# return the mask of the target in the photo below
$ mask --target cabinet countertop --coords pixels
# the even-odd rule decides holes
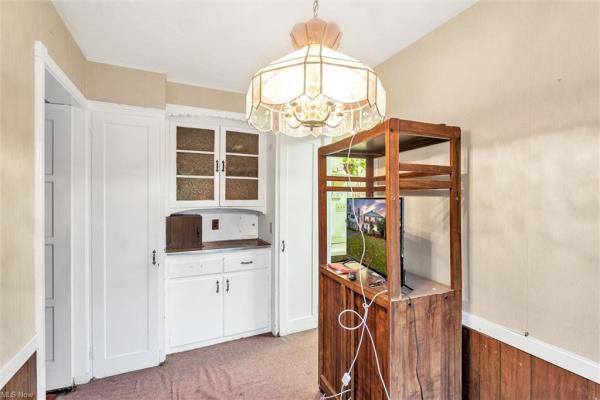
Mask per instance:
[[[232,250],[247,250],[265,248],[270,248],[271,244],[261,239],[242,239],[240,240],[230,240],[218,241],[204,242],[201,248],[183,249],[178,249],[174,250],[168,248],[164,251],[168,254],[206,254],[204,253]]]

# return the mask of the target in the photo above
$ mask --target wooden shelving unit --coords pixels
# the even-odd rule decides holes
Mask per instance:
[[[319,148],[319,183],[319,386],[328,396],[340,392],[342,376],[348,369],[357,349],[360,331],[346,331],[338,325],[338,314],[345,309],[353,309],[362,315],[364,311],[359,281],[350,281],[328,269],[327,228],[327,192],[350,192],[349,186],[330,186],[330,182],[348,182],[348,178],[327,176],[327,157],[346,157],[350,145],[352,158],[366,158],[366,177],[351,177],[354,193],[364,192],[368,197],[385,192],[386,215],[387,287],[377,289],[365,288],[367,299],[372,299],[379,291],[388,290],[377,297],[369,312],[368,325],[373,336],[383,375],[392,400],[421,399],[421,386],[424,399],[459,399],[461,395],[461,282],[460,181],[460,128],[390,118],[372,129]],[[409,293],[401,287],[399,208],[399,199],[403,194],[415,196],[425,193],[429,196],[436,193],[449,197],[450,251],[450,284],[445,285],[423,277],[407,274],[407,283],[414,290]],[[378,376],[375,356],[366,337],[352,373],[352,381],[342,399],[365,400],[377,400],[386,398]],[[400,162],[402,152],[447,142],[449,149],[449,165],[432,165]],[[374,158],[385,158],[385,176],[374,176]],[[344,324],[356,325],[357,321],[346,314]]]

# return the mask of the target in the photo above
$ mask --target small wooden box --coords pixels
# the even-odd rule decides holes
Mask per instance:
[[[177,251],[193,250],[202,248],[202,215],[172,215],[166,218],[166,244],[168,252]]]

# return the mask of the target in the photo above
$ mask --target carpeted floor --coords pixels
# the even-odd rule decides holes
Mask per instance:
[[[76,390],[64,396],[64,400],[137,400],[141,399],[162,400],[219,400],[238,399],[261,400],[279,399],[310,400],[320,399],[317,380],[317,331],[313,330],[279,338],[267,334],[167,356],[166,362],[161,366],[96,380],[84,385],[78,386]]]

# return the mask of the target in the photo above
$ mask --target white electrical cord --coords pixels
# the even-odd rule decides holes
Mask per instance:
[[[350,189],[353,216],[362,239],[362,250],[358,272],[361,291],[363,302],[364,314],[361,316],[357,311],[350,309],[342,310],[338,315],[338,323],[344,330],[351,331],[361,329],[359,341],[355,355],[348,370],[344,373],[342,381],[342,386],[339,393],[329,396],[323,395],[320,400],[330,399],[339,397],[341,400],[343,394],[350,392],[350,389],[345,389],[348,385],[351,379],[351,374],[358,357],[363,341],[365,330],[369,337],[376,360],[377,371],[387,399],[390,400],[390,398],[386,384],[381,371],[379,358],[373,337],[368,326],[368,314],[370,306],[374,303],[377,297],[383,293],[387,292],[387,290],[379,291],[368,303],[364,288],[362,277],[363,263],[366,250],[366,243],[364,233],[361,226],[359,225],[354,202],[354,194],[349,167],[348,169],[348,182]],[[361,321],[355,326],[347,326],[342,323],[342,316],[347,313],[355,315]],[[354,135],[352,135],[349,145],[347,159],[350,160],[352,144],[354,139]]]

